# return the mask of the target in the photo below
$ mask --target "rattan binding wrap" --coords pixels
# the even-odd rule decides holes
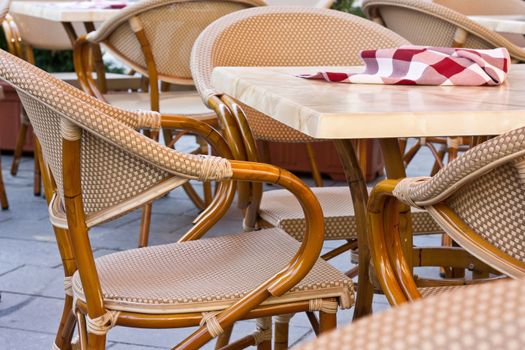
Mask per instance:
[[[211,22],[229,13],[254,6],[262,6],[265,2],[258,0],[198,1],[185,0],[146,0],[134,4],[125,8],[101,26],[97,31],[91,33],[86,37],[90,41],[96,43],[103,43],[118,57],[137,71],[147,76],[148,72],[145,59],[142,53],[141,46],[135,35],[132,24],[139,21],[151,46],[160,80],[180,84],[192,84],[192,77],[189,65],[191,50],[195,40],[202,30]],[[171,40],[176,44],[170,45]]]
[[[407,349],[429,349],[440,350],[459,349],[468,350],[487,349],[516,350],[525,348],[525,285],[524,280],[498,282],[466,287],[459,290],[431,297],[362,319],[345,327],[321,337],[305,345],[297,347],[298,350],[315,350],[364,349],[370,350]]]
[[[499,34],[488,29],[474,22],[464,15],[449,8],[425,0],[363,0],[363,10],[368,17],[374,18],[378,13],[386,27],[403,36],[413,44],[443,47],[453,47],[457,28],[461,28],[468,34],[462,46],[467,48],[486,49],[498,47],[504,47],[508,49],[512,58],[519,60],[525,60],[525,50],[515,45]]]
[[[105,210],[142,194],[169,178],[221,180],[231,177],[231,169],[228,161],[217,157],[184,154],[165,147],[139,133],[134,129],[144,118],[138,113],[120,111],[95,100],[81,92],[72,88],[66,90],[48,74],[33,66],[1,50],[0,55],[0,78],[14,86],[20,97],[42,146],[44,158],[49,166],[57,183],[57,190],[62,196],[62,138],[60,124],[64,118],[82,129],[81,167],[84,208],[87,214]]]
[[[193,48],[191,66],[195,83],[205,103],[214,95],[220,95],[222,91],[216,91],[211,85],[211,74],[214,67],[221,66],[316,66],[339,65],[362,65],[358,54],[361,49],[393,47],[408,44],[406,40],[382,27],[369,21],[341,12],[322,9],[293,7],[258,7],[225,16],[210,25],[198,38]],[[258,139],[279,142],[307,142],[313,139],[248,107],[243,105],[254,135]]]

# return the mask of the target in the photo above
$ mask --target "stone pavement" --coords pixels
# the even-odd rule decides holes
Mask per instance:
[[[59,255],[48,218],[45,200],[32,195],[32,158],[23,158],[18,176],[13,177],[9,174],[10,156],[3,155],[2,160],[4,178],[10,204],[9,211],[0,211],[0,349],[11,350],[51,349],[62,308],[63,293],[63,273]],[[174,243],[190,226],[192,220],[198,213],[181,188],[154,203],[150,244]],[[146,330],[117,327],[108,333],[108,350],[169,349],[191,333],[193,329],[165,330]],[[93,248],[97,256],[136,247],[140,220],[140,212],[134,212],[118,220],[93,229],[90,235]],[[305,316],[299,313],[291,320],[290,335],[290,345],[313,338],[313,333]],[[241,215],[234,205],[224,219],[209,232],[208,236],[239,232],[241,225]],[[423,154],[409,171],[410,176],[429,173],[429,154]],[[255,324],[252,320],[236,323],[232,340],[253,331]],[[347,253],[330,262],[345,272],[351,267]],[[375,295],[373,307],[376,312],[389,308],[385,296]],[[345,324],[351,321],[353,309],[338,312],[338,324]],[[434,236],[418,237],[418,244],[434,244],[438,238]],[[323,253],[341,242],[327,241]],[[427,269],[417,274],[435,274],[436,271]],[[326,180],[326,186],[337,185],[334,181]],[[204,349],[214,348],[212,341]]]

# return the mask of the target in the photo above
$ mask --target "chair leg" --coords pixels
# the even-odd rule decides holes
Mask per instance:
[[[313,149],[313,145],[310,143],[306,143],[306,148],[309,161],[312,172],[312,176],[317,187],[323,187],[323,182],[316,158],[315,153]]]
[[[321,311],[319,313],[320,330],[320,334],[322,334],[331,330],[335,329],[337,325],[337,320],[336,313],[329,313]]]
[[[264,317],[266,318],[261,318],[257,319],[257,332],[264,332],[269,330],[271,333],[272,323],[272,318],[270,317]],[[255,340],[256,345],[258,350],[271,350],[272,346],[271,339],[271,334],[270,332],[270,336],[259,341]]]
[[[220,349],[226,346],[230,341],[234,325],[232,325],[232,326],[225,329],[224,328],[224,333],[223,333],[217,337],[216,346],[215,344],[215,349]]]
[[[106,348],[106,335],[97,335],[90,333],[88,333],[88,345],[87,350],[105,350]]]
[[[150,229],[151,222],[152,208],[152,202],[151,202],[144,205],[142,209],[141,223],[140,227],[138,247],[140,248],[148,246]]]
[[[72,296],[66,295],[64,302],[63,312],[55,340],[55,344],[58,349],[63,350],[72,350],[71,344],[74,332],[75,327],[77,322],[77,318],[72,310],[73,300]]]
[[[35,142],[34,145],[34,195],[38,197],[39,196],[41,195],[41,185],[42,181],[41,177],[40,162],[43,162],[41,150],[37,142]]]
[[[1,159],[0,161],[0,201],[1,209],[3,210],[7,210],[9,206],[4,184],[3,179],[1,168]]]
[[[23,149],[23,147],[25,143],[29,125],[25,123],[21,123],[18,135],[16,140],[16,144],[15,148],[12,162],[11,167],[11,175],[16,176],[18,172],[19,166],[21,160]]]
[[[289,324],[290,320],[293,315],[289,314],[287,315],[279,315],[274,318],[275,327],[274,336],[274,350],[284,350],[288,349],[289,331]]]

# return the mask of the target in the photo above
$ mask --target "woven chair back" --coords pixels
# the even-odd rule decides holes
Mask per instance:
[[[74,88],[65,88],[64,83],[36,67],[0,49],[0,78],[13,86],[17,91],[42,147],[44,160],[49,167],[56,182],[59,196],[63,197],[63,175],[62,139],[74,137],[66,126],[72,124],[80,127],[81,149],[81,181],[84,209],[86,214],[100,213],[120,205],[128,205],[120,211],[132,210],[156,193],[157,197],[166,186],[181,185],[180,180],[210,178],[222,179],[228,171],[227,161],[219,158],[186,154],[165,147],[136,131],[142,125],[151,125],[160,124],[160,115],[135,113],[117,109],[101,102]]]
[[[221,66],[292,66],[361,65],[362,61],[359,57],[359,52],[364,49],[395,47],[408,44],[406,40],[381,26],[361,18],[346,13],[325,9],[290,7],[261,7],[247,10],[226,16],[213,23],[201,34],[194,47],[192,57],[192,70],[196,86],[206,103],[210,96],[222,94],[211,86],[211,74],[214,67]],[[266,116],[251,109],[247,106],[243,106],[248,114],[250,126],[254,135],[258,139],[277,142],[311,142],[311,138]]]
[[[519,60],[525,60],[525,51],[500,35],[476,23],[461,13],[429,1],[419,0],[364,0],[363,5],[363,10],[368,17],[374,20],[380,19],[385,26],[404,37],[413,44],[443,47],[450,47],[459,46],[478,49],[491,49],[497,47],[506,47],[509,51],[512,58]]]
[[[88,37],[90,41],[102,42],[118,57],[134,69],[144,75],[148,76],[147,60],[144,54],[140,43],[135,34],[133,26],[138,23],[142,26],[152,52],[156,69],[160,80],[180,84],[193,84],[189,65],[192,46],[202,30],[215,20],[229,13],[255,6],[263,5],[263,1],[255,0],[146,0],[135,4],[124,9],[111,19],[105,22],[98,30]]]

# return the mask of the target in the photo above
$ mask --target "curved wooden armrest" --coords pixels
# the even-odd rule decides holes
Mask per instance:
[[[264,282],[251,292],[233,305],[216,315],[217,320],[224,330],[271,296],[281,296],[302,280],[314,265],[320,254],[324,237],[324,218],[319,202],[308,186],[295,176],[289,172],[274,166],[258,163],[238,161],[230,161],[233,173],[232,179],[240,181],[265,182],[279,185],[290,191],[300,202],[306,218],[306,234],[298,251],[287,266],[271,278]],[[177,348],[193,348],[203,346],[211,337],[206,327],[202,326],[180,344]]]
[[[370,195],[368,205],[369,239],[371,254],[377,277],[385,294],[392,305],[396,305],[421,298],[412,275],[412,270],[408,261],[404,254],[400,231],[410,229],[410,208],[399,201],[393,194],[393,190],[401,180],[384,180],[374,187]]]

